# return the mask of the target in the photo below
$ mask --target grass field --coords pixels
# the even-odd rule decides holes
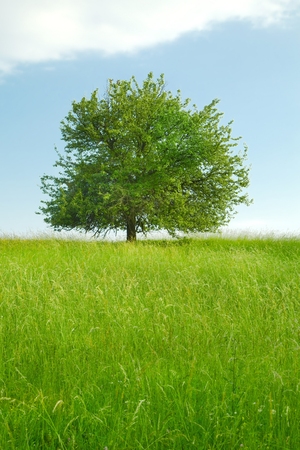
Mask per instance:
[[[80,449],[84,450],[161,449],[259,449],[298,450],[300,446],[300,242],[295,239],[211,239],[163,241],[143,241],[134,244],[47,240],[0,239],[0,350],[0,449]]]

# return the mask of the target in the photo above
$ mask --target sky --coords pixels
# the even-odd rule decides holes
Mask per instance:
[[[227,123],[233,120],[233,135],[242,137],[240,143],[248,146],[248,164],[251,168],[249,194],[253,201],[251,206],[239,206],[235,217],[225,231],[267,234],[272,233],[300,235],[300,0],[171,0],[50,0],[0,0],[0,208],[0,236],[35,236],[50,232],[41,215],[36,214],[44,197],[40,188],[40,176],[55,174],[53,166],[57,158],[55,147],[62,152],[64,147],[60,131],[60,123],[69,112],[73,102],[89,96],[98,87],[100,96],[105,93],[108,78],[128,80],[133,74],[141,83],[151,70],[157,78],[164,72],[167,89],[175,93],[180,88],[183,98],[188,98],[201,109],[215,98],[221,100],[217,108],[224,113],[223,122]]]

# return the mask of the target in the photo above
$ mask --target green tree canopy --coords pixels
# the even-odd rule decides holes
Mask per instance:
[[[59,154],[55,166],[59,168],[59,176],[44,175],[41,179],[43,192],[48,195],[48,200],[42,202],[40,209],[45,216],[45,221],[56,230],[81,230],[90,231],[97,235],[104,234],[111,230],[127,230],[127,240],[136,240],[136,233],[164,229],[174,236],[180,231],[185,233],[194,232],[214,231],[231,220],[236,205],[249,202],[244,190],[249,185],[248,168],[244,166],[246,155],[246,148],[241,152],[233,152],[240,138],[232,138],[231,122],[225,126],[220,124],[222,115],[217,109],[217,99],[199,111],[195,105],[189,109],[189,100],[182,101],[179,90],[175,95],[166,90],[163,74],[155,81],[151,72],[140,87],[134,76],[128,81],[109,81],[105,96],[100,100],[97,91],[93,92],[90,99],[84,98],[79,102],[73,102],[71,111],[61,123],[62,137],[66,144],[64,154]]]

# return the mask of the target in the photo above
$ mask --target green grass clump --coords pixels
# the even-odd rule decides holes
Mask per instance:
[[[0,342],[0,449],[6,449],[199,449],[300,449],[300,241],[292,240],[211,239],[138,242],[134,244],[46,240],[0,240]]]

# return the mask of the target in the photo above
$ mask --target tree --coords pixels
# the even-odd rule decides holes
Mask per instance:
[[[93,92],[90,99],[84,98],[79,102],[73,102],[71,111],[61,123],[62,138],[66,143],[64,155],[59,154],[55,166],[60,169],[58,177],[43,175],[41,189],[48,197],[40,209],[45,216],[45,221],[56,230],[80,230],[91,231],[96,235],[104,234],[111,230],[126,230],[129,242],[135,240],[138,232],[146,233],[152,230],[164,229],[174,236],[180,231],[185,233],[194,232],[215,231],[230,220],[234,213],[235,206],[241,203],[249,204],[248,196],[242,192],[249,185],[248,170],[244,165],[247,148],[241,153],[234,153],[233,148],[238,145],[238,138],[232,138],[231,122],[225,126],[220,124],[222,114],[216,109],[217,99],[199,111],[195,105],[189,110],[189,100],[182,101],[180,91],[174,96],[166,90],[163,74],[155,81],[151,72],[140,88],[134,76],[128,81],[117,81],[109,80],[107,90],[103,98],[99,99],[97,90]]]

